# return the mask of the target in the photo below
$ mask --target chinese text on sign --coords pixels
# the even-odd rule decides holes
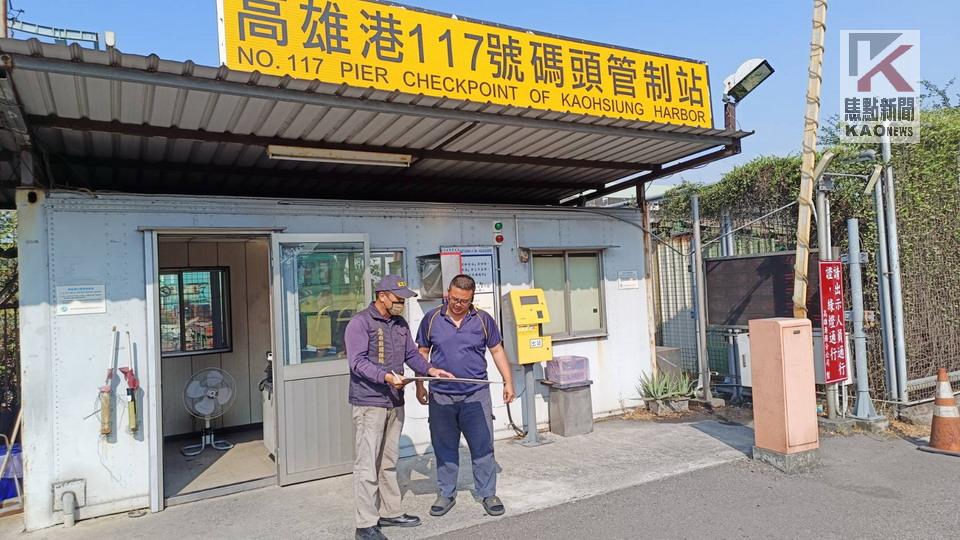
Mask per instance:
[[[844,299],[843,286],[842,263],[838,261],[819,261],[820,284],[821,320],[823,344],[825,382],[829,384],[846,380],[848,375],[848,366],[846,350],[846,339],[843,303]]]
[[[701,62],[594,44],[454,18],[404,7],[362,0],[221,0],[221,60],[228,68],[360,87],[563,112],[709,128],[713,126],[707,65]]]

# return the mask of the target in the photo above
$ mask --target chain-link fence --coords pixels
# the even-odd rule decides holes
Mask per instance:
[[[960,390],[955,384],[960,378],[960,214],[960,163],[957,150],[960,144],[960,110],[950,114],[952,130],[938,133],[932,129],[931,140],[924,140],[921,144],[895,155],[894,174],[897,191],[897,209],[903,306],[906,343],[908,400],[913,401],[933,399],[936,371],[941,367],[954,374],[954,390]],[[934,172],[928,170],[932,162],[938,164],[941,170]],[[934,135],[943,135],[943,140],[933,139]]]
[[[697,333],[693,300],[693,277],[691,271],[691,236],[689,227],[685,228],[680,224],[674,229],[660,227],[660,224],[654,223],[653,275],[656,324],[656,346],[672,350],[658,351],[662,362],[679,361],[679,367],[684,371],[691,373],[698,373],[697,350]]]
[[[651,225],[654,236],[654,295],[656,310],[657,346],[669,349],[678,349],[684,371],[696,376],[700,372],[697,357],[697,326],[695,316],[695,290],[692,269],[692,216],[689,212],[689,192],[677,190],[669,192],[661,198],[651,201]],[[717,209],[705,208],[701,213],[701,237],[704,259],[776,253],[792,250],[795,244],[796,212],[793,204],[773,209],[745,205],[737,208]],[[736,361],[733,354],[734,336],[739,330],[713,325],[708,327],[707,343],[710,369],[717,382],[736,383],[732,363]],[[677,217],[677,213],[665,210],[683,208],[688,210],[685,217]]]

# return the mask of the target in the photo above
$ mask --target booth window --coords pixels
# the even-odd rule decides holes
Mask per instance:
[[[543,325],[544,334],[551,335],[556,339],[601,336],[606,335],[605,310],[603,295],[602,260],[600,251],[552,251],[548,252],[534,252],[533,257],[534,286],[543,290],[552,322]]]
[[[228,319],[229,309],[228,270],[224,268],[207,269],[191,268],[187,269],[165,269],[160,271],[160,303],[161,351],[164,356],[199,354],[227,351],[231,348]]]
[[[370,253],[370,271],[372,280],[374,284],[378,283],[384,276],[390,274],[399,276],[402,279],[406,279],[405,264],[405,254],[403,249],[373,249]]]

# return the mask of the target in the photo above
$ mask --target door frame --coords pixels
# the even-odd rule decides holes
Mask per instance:
[[[269,263],[272,270],[273,251],[273,236],[286,227],[254,228],[239,228],[215,227],[209,228],[157,226],[153,227],[138,227],[138,231],[143,233],[146,340],[142,368],[147,376],[143,404],[144,434],[149,448],[148,468],[149,500],[151,512],[161,512],[168,504],[164,495],[163,476],[163,442],[160,331],[159,304],[159,275],[158,244],[160,235],[173,235],[192,234],[212,237],[234,235],[247,235],[261,237],[268,242]],[[277,337],[272,330],[276,326],[271,323],[271,347],[276,351]],[[208,496],[221,495],[222,488],[213,488]],[[270,296],[273,304],[273,275],[271,271]],[[241,483],[236,491],[244,490]]]
[[[343,365],[331,365],[321,362],[305,364],[287,365],[287,348],[292,338],[285,323],[286,300],[281,267],[281,244],[298,243],[362,243],[364,253],[364,298],[368,301],[372,293],[369,233],[272,233],[271,238],[271,280],[272,288],[271,301],[273,313],[274,349],[274,392],[277,414],[277,435],[275,455],[278,467],[278,484],[283,485],[313,480],[352,471],[352,462],[348,468],[334,466],[307,472],[290,473],[286,453],[287,436],[286,429],[286,409],[285,382],[290,381],[339,375]]]

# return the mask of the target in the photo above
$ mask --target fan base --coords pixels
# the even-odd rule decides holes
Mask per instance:
[[[180,452],[185,456],[190,457],[198,455],[201,453],[209,446],[217,450],[224,451],[234,448],[234,444],[222,439],[217,439],[212,429],[210,430],[205,430],[201,438],[201,444],[188,445],[181,448]]]

